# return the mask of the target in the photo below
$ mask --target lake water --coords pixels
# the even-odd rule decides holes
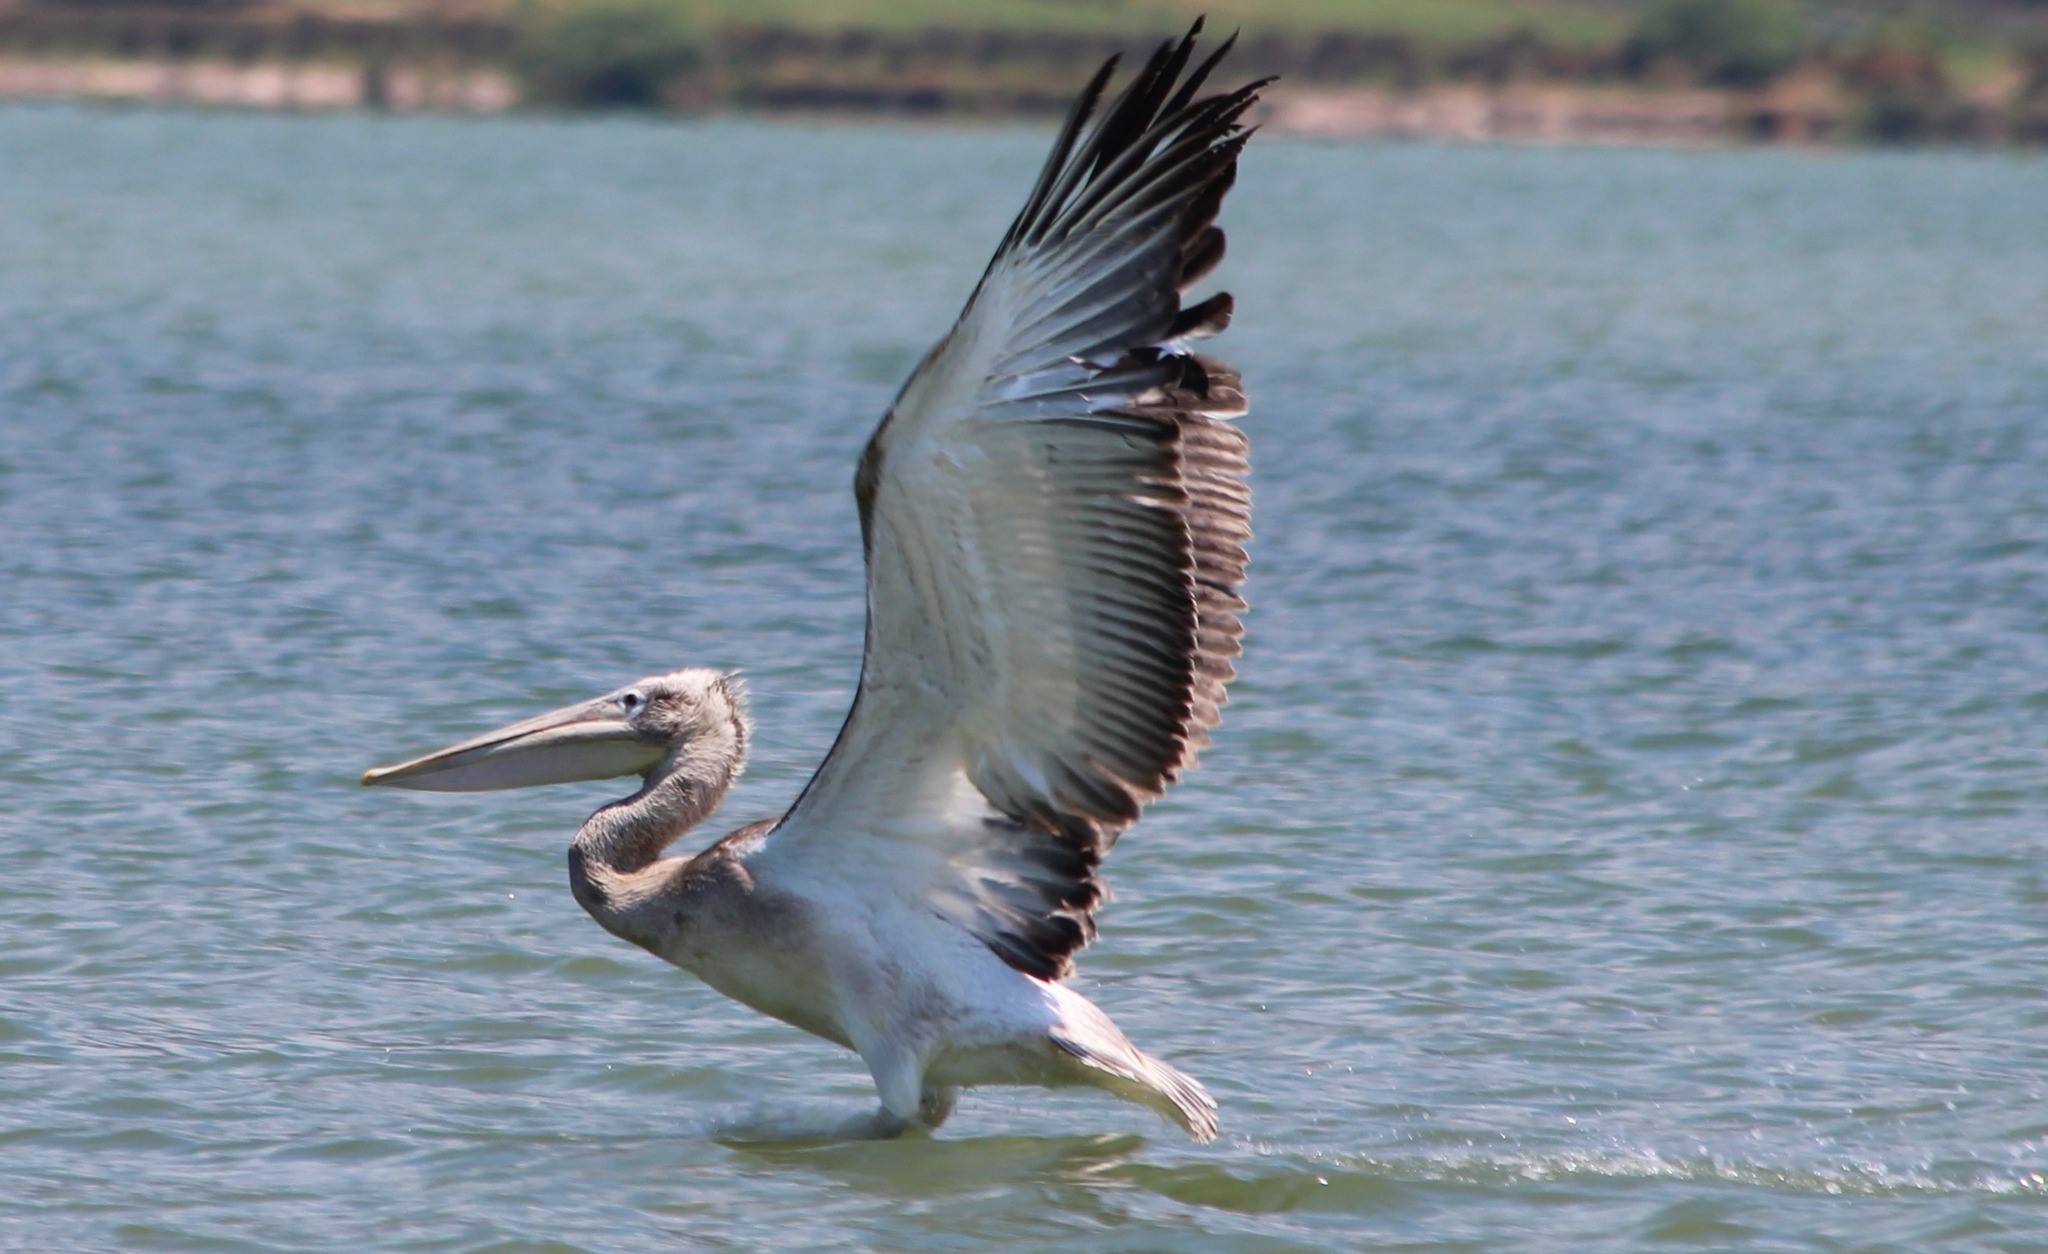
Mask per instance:
[[[360,770],[681,663],[745,666],[756,694],[757,757],[726,824],[778,812],[831,741],[856,673],[861,607],[852,459],[903,373],[951,318],[1035,170],[1046,135],[1022,129],[306,118],[15,108],[0,113],[0,1243],[13,1247],[1178,1249],[2038,1249],[2048,1246],[2048,162],[1988,154],[1585,151],[1255,142],[1227,213],[1240,325],[1221,342],[1252,388],[1258,536],[1244,680],[1204,767],[1124,841],[1083,985],[1143,1044],[1205,1080],[1223,1106],[1224,1138],[1206,1149],[1107,1097],[1001,1089],[972,1094],[937,1137],[858,1144],[831,1131],[875,1101],[858,1060],[736,1006],[590,924],[565,892],[562,847],[611,785],[457,798],[363,791]]]

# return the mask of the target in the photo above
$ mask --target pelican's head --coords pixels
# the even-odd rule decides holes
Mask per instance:
[[[646,678],[592,700],[534,717],[397,765],[368,770],[361,781],[366,785],[434,791],[485,791],[655,773],[670,761],[701,751],[735,759],[744,755],[749,728],[743,687],[737,676],[709,669],[687,669]]]

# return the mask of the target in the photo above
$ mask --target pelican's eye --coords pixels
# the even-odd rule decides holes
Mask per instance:
[[[645,703],[645,697],[636,689],[623,694],[618,698],[618,702],[626,714],[631,715],[638,713]]]

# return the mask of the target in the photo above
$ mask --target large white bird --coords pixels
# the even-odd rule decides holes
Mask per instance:
[[[1247,439],[1228,421],[1246,410],[1238,374],[1186,346],[1225,327],[1233,306],[1226,293],[1184,307],[1182,296],[1222,259],[1223,233],[1213,224],[1249,132],[1239,121],[1264,83],[1198,96],[1229,43],[1190,71],[1198,23],[1185,39],[1164,45],[1091,127],[1113,60],[1083,90],[1029,196],[955,325],[914,371],[863,451],[854,481],[867,563],[867,636],[858,693],[832,751],[784,817],[742,827],[687,860],[663,851],[716,808],[743,765],[750,729],[738,681],[714,670],[678,670],[365,776],[365,784],[466,792],[639,774],[642,787],[589,817],[568,851],[572,893],[601,925],[759,1011],[858,1052],[878,1087],[886,1129],[940,1123],[963,1085],[1094,1085],[1157,1110],[1201,1142],[1216,1135],[1216,1105],[1196,1080],[1137,1049],[1100,1009],[1063,984],[1106,896],[1099,865],[1119,835],[1207,744],[1238,654],[1249,517]]]

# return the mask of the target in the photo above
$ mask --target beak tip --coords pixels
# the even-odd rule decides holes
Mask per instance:
[[[370,768],[363,773],[360,780],[361,786],[376,786],[388,772],[385,768]]]

